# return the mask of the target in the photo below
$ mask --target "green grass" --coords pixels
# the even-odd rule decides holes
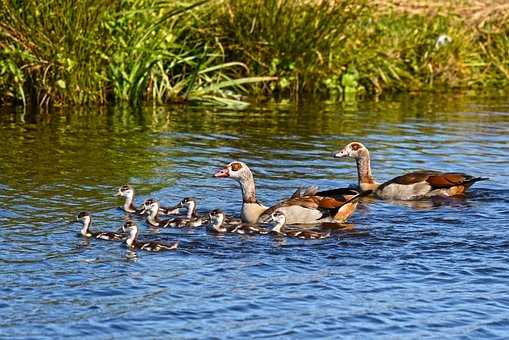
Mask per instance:
[[[365,0],[322,1],[268,0],[203,0],[183,1],[161,0],[68,0],[16,1],[0,0],[0,101],[43,107],[96,103],[183,103],[192,102],[239,107],[248,101],[286,98],[297,100],[307,96],[317,96],[332,100],[340,100],[344,97],[377,96],[381,93],[403,91],[438,91],[451,88],[464,89],[507,86],[509,82],[509,25],[504,15],[492,15],[474,25],[464,17],[455,14],[439,15],[384,11]],[[436,41],[440,35],[447,35],[451,41],[439,46]]]

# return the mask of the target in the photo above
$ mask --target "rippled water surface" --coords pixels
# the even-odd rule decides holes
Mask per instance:
[[[0,337],[29,337],[86,336],[96,338],[126,337],[231,338],[291,337],[414,338],[431,337],[509,337],[509,100],[503,97],[469,98],[450,96],[406,98],[347,107],[321,105],[262,107],[238,111],[197,108],[152,108],[136,112],[129,109],[82,109],[48,115],[31,115],[5,110],[0,114]],[[301,185],[317,185],[324,189],[356,184],[355,162],[330,158],[331,152],[355,139],[371,148],[374,177],[382,181],[415,169],[462,171],[492,179],[475,185],[465,198],[405,205],[365,199],[347,225],[328,239],[315,241],[290,239],[282,240],[267,236],[212,235],[203,229],[150,231],[140,219],[144,238],[181,241],[180,251],[166,253],[128,252],[120,243],[94,240],[88,241],[78,236],[79,224],[69,224],[80,210],[92,211],[95,229],[116,229],[124,219],[120,200],[113,196],[120,184],[131,183],[137,190],[136,204],[151,196],[171,205],[186,196],[198,197],[200,212],[219,207],[238,216],[241,202],[239,186],[232,180],[211,178],[214,171],[231,160],[244,160],[255,173],[259,200],[267,204],[275,203]]]

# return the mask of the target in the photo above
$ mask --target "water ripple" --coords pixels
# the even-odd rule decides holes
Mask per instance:
[[[509,301],[507,297],[509,234],[509,167],[509,117],[507,100],[445,101],[419,99],[360,104],[356,113],[336,107],[269,107],[238,111],[208,111],[204,109],[151,109],[124,119],[125,112],[68,114],[63,120],[46,121],[35,116],[23,123],[12,114],[0,116],[2,165],[0,173],[0,273],[3,288],[0,297],[0,328],[9,338],[102,337],[145,337],[218,338],[380,338],[506,337]],[[137,188],[136,204],[151,196],[173,205],[185,196],[198,197],[200,213],[219,206],[231,214],[238,214],[241,201],[239,185],[232,180],[212,178],[214,171],[232,160],[243,160],[254,170],[259,200],[270,205],[303,185],[317,185],[323,189],[357,184],[354,161],[332,159],[329,154],[354,139],[366,143],[372,152],[373,173],[380,182],[410,170],[427,168],[466,172],[491,179],[477,184],[463,199],[439,199],[422,202],[385,202],[364,198],[349,224],[333,231],[331,238],[313,241],[275,238],[271,236],[212,235],[205,230],[159,230],[147,227],[142,219],[138,219],[144,239],[182,242],[177,252],[155,254],[129,251],[119,242],[87,240],[78,235],[79,224],[71,224],[77,211],[93,211],[93,228],[115,231],[125,219],[114,194],[119,186],[128,182]]]

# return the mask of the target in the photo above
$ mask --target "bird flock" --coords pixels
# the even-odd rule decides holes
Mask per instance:
[[[211,232],[261,235],[272,234],[278,237],[292,237],[304,239],[320,239],[330,237],[330,228],[312,228],[308,226],[340,225],[346,222],[355,211],[361,198],[370,195],[380,199],[392,201],[407,201],[424,200],[437,196],[453,197],[463,195],[468,188],[476,182],[488,179],[455,172],[444,172],[429,170],[410,172],[381,183],[376,181],[372,175],[369,150],[361,142],[352,142],[331,155],[335,158],[351,157],[357,162],[358,184],[356,188],[338,188],[322,191],[314,186],[297,189],[291,197],[284,199],[270,207],[263,205],[256,197],[256,189],[253,174],[247,165],[239,160],[227,164],[213,175],[217,178],[231,178],[239,183],[242,194],[242,204],[239,217],[227,215],[220,208],[201,215],[197,211],[197,200],[191,197],[185,198],[176,205],[164,206],[157,200],[150,198],[144,201],[142,206],[136,207],[134,202],[135,191],[129,184],[119,187],[117,195],[124,198],[123,210],[130,215],[118,231],[91,231],[92,216],[87,212],[80,212],[76,218],[83,223],[81,231],[83,237],[115,241],[124,241],[128,248],[150,251],[163,251],[178,249],[179,242],[167,243],[153,241],[139,240],[139,227],[132,219],[132,215],[143,216],[149,228],[196,228],[204,226]]]

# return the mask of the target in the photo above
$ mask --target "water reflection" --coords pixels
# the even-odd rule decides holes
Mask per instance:
[[[312,103],[297,108],[290,105],[254,107],[240,112],[191,107],[151,108],[81,108],[50,114],[25,114],[9,111],[0,113],[0,265],[2,284],[0,328],[12,337],[106,336],[170,337],[175,334],[193,338],[236,338],[290,334],[294,337],[389,337],[397,335],[419,338],[446,331],[449,336],[505,335],[504,321],[509,317],[505,297],[509,269],[508,265],[509,169],[509,103],[506,97],[465,97],[448,94],[443,96],[404,97],[358,104],[356,109]],[[181,250],[171,253],[133,252],[122,243],[81,238],[78,225],[69,225],[69,219],[80,211],[91,211],[97,230],[116,230],[128,215],[118,208],[123,202],[113,196],[120,185],[130,183],[137,189],[136,206],[149,196],[171,203],[188,196],[197,197],[200,214],[217,207],[237,216],[242,202],[237,183],[211,178],[215,169],[231,159],[244,160],[254,172],[259,200],[269,205],[291,195],[299,186],[316,185],[325,190],[357,183],[357,173],[353,162],[331,159],[330,152],[355,139],[370,145],[374,175],[381,181],[419,168],[466,172],[492,179],[477,185],[463,199],[408,202],[387,202],[364,198],[348,225],[333,226],[331,238],[314,241],[266,236],[213,235],[202,228],[189,230],[143,228],[141,238],[163,242],[181,240]],[[141,227],[144,218],[132,216]],[[283,313],[285,318],[274,320],[274,315]]]

